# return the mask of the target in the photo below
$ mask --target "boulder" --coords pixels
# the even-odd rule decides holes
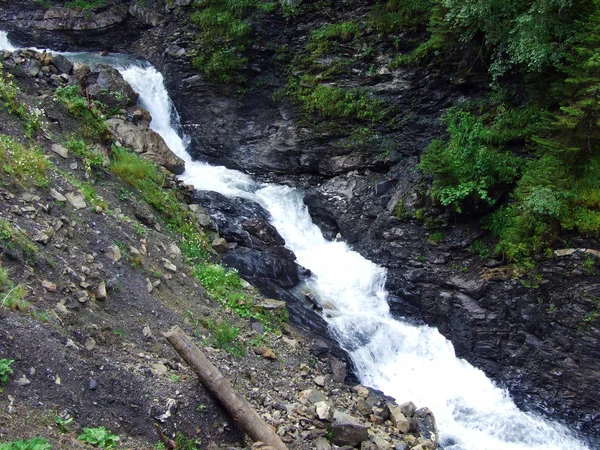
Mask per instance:
[[[56,54],[52,56],[52,63],[61,73],[70,74],[73,70],[74,64],[61,54]]]
[[[417,429],[420,434],[424,438],[433,442],[434,444],[434,448],[437,447],[438,438],[439,436],[436,423],[435,418],[432,411],[425,407],[421,408],[415,412],[415,416],[417,425]]]
[[[368,439],[368,427],[358,419],[348,414],[335,410],[334,415],[333,422],[331,426],[331,430],[333,434],[332,442],[337,445],[345,445],[356,446]]]
[[[89,98],[102,102],[110,108],[119,109],[134,105],[137,101],[138,95],[124,79],[118,70],[108,65],[100,64],[87,76],[86,93]]]
[[[116,118],[112,118],[105,122],[114,139],[139,154],[142,158],[155,163],[164,167],[171,172],[178,175],[184,172],[185,168],[185,162],[171,151],[161,136],[153,130],[137,126],[122,119]]]

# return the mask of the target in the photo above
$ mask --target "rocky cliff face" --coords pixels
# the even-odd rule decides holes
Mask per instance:
[[[508,388],[523,405],[575,423],[594,440],[600,434],[600,399],[594,394],[600,382],[600,374],[593,368],[600,357],[597,344],[600,333],[598,318],[598,255],[586,249],[599,249],[597,240],[569,239],[568,248],[541,262],[535,274],[522,274],[493,254],[487,237],[474,220],[452,217],[426,203],[427,180],[422,179],[416,166],[419,154],[431,140],[443,132],[439,117],[445,109],[477,94],[477,84],[448,68],[437,72],[427,69],[389,69],[391,45],[372,34],[375,56],[369,63],[372,67],[357,66],[338,82],[350,88],[359,86],[394,106],[394,123],[378,134],[378,140],[357,144],[350,139],[352,130],[328,130],[307,119],[291,100],[273,101],[273,94],[284,88],[290,73],[278,49],[284,48],[288,54],[299,54],[310,36],[310,31],[325,23],[355,17],[370,4],[330,6],[291,17],[272,14],[258,24],[247,72],[249,82],[244,94],[229,96],[221,94],[223,88],[207,80],[192,67],[190,60],[196,51],[196,30],[185,20],[193,10],[187,1],[168,8],[157,1],[152,9],[130,9],[112,25],[99,19],[103,32],[46,28],[50,25],[37,10],[22,11],[18,17],[4,14],[0,19],[20,41],[38,45],[131,51],[149,59],[163,71],[196,157],[255,173],[263,177],[296,184],[308,189],[306,200],[316,220],[331,238],[338,234],[366,256],[387,267],[391,306],[398,315],[435,325],[454,343],[458,355],[471,361]],[[382,141],[393,143],[382,151]]]

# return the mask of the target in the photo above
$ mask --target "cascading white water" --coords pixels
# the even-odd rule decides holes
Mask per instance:
[[[16,49],[15,48],[9,40],[7,34],[8,33],[4,31],[0,31],[0,50],[6,50],[13,51]]]
[[[226,195],[250,198],[262,204],[272,215],[272,223],[286,240],[286,244],[296,255],[300,264],[310,269],[315,276],[306,283],[323,306],[326,319],[334,334],[353,359],[362,382],[396,398],[400,402],[412,400],[420,406],[428,406],[434,411],[445,450],[583,450],[588,448],[576,439],[566,427],[518,409],[505,391],[495,386],[482,372],[456,357],[451,343],[431,327],[408,325],[392,318],[386,301],[385,270],[352,251],[342,242],[327,241],[312,221],[299,191],[285,186],[259,185],[243,173],[192,161],[186,150],[186,143],[177,132],[179,125],[172,126],[172,120],[177,117],[164,86],[162,75],[151,66],[119,60],[112,62],[140,95],[140,101],[153,117],[151,127],[163,137],[172,150],[186,162],[186,172],[180,177],[198,189],[216,191]]]

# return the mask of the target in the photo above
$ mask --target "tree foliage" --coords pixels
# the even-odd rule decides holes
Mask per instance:
[[[492,77],[494,88],[513,92],[511,101],[490,102],[483,108],[472,105],[449,111],[444,118],[448,132],[448,139],[434,141],[422,157],[421,169],[434,177],[432,196],[441,203],[460,211],[467,202],[495,203],[509,190],[510,195],[484,223],[499,236],[499,249],[515,260],[549,247],[563,229],[590,235],[600,234],[600,28],[600,1],[537,0],[524,2],[491,0],[479,1],[441,0],[441,25],[430,27],[431,37],[454,28],[455,44],[479,42],[485,50],[481,55]],[[496,98],[492,91],[487,100]]]

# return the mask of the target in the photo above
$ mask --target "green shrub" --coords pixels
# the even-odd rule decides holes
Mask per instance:
[[[120,440],[119,436],[113,434],[108,431],[103,427],[92,428],[84,427],[83,432],[77,439],[81,441],[97,447],[106,449],[116,447],[119,440]]]
[[[0,450],[51,450],[52,447],[48,441],[42,438],[35,437],[28,440],[22,440],[9,442],[0,444]]]
[[[241,357],[245,355],[245,349],[237,340],[239,333],[239,328],[232,326],[230,322],[227,321],[216,324],[208,320],[205,324],[210,331],[211,329],[211,344],[217,348],[222,349],[233,356]]]
[[[2,385],[4,384],[8,381],[9,375],[13,374],[14,372],[11,366],[14,361],[15,360],[4,359],[0,359],[0,392],[2,392]]]
[[[103,113],[98,107],[97,103],[89,103],[87,99],[83,96],[79,85],[67,85],[69,86],[60,87],[56,89],[54,96],[56,100],[65,105],[72,115],[80,119],[81,122],[77,132],[78,137],[85,140],[104,140],[109,138],[110,134],[104,123]]]

